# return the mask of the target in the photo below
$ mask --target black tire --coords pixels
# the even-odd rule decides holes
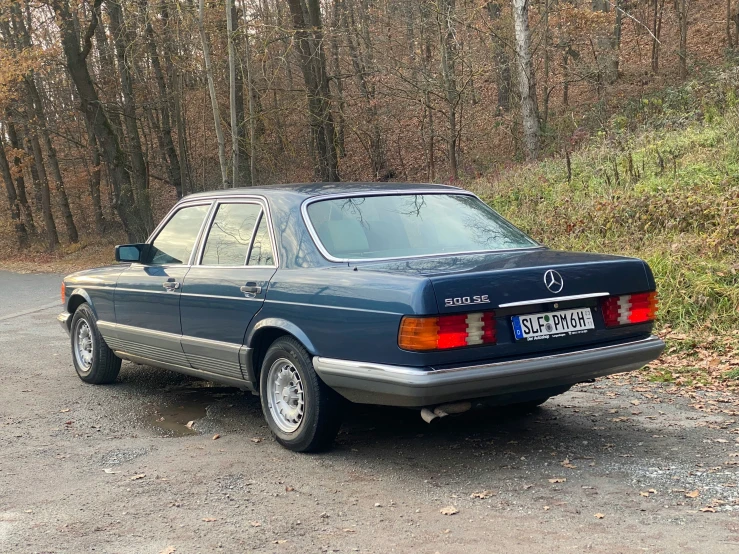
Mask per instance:
[[[313,367],[311,357],[299,341],[291,337],[283,337],[276,340],[267,351],[262,364],[260,378],[260,396],[263,412],[268,425],[278,442],[287,449],[297,452],[314,452],[324,450],[330,447],[340,428],[342,412],[342,399],[339,395],[320,380]],[[276,372],[283,366],[285,372],[291,372],[289,364],[296,370],[302,388],[303,412],[294,430],[286,430],[280,427],[270,411],[274,409],[280,418],[278,403],[270,405],[274,400],[270,396],[271,388],[269,384],[270,372],[274,366]],[[297,380],[290,380],[291,386]]]
[[[95,384],[107,384],[115,382],[121,368],[121,361],[107,345],[99,331],[94,313],[87,303],[83,303],[75,311],[70,328],[70,336],[73,364],[80,379],[86,383]],[[87,365],[77,350],[78,345],[80,341],[79,334],[85,324],[89,332],[89,336],[92,346],[92,352],[91,361]]]

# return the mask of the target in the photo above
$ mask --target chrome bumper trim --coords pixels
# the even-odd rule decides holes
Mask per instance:
[[[440,369],[408,367],[314,357],[313,362],[316,371],[325,383],[353,402],[405,406],[424,406],[437,403],[520,392],[573,384],[597,377],[638,369],[659,356],[664,348],[664,342],[656,336],[636,341],[560,354],[470,366]]]
[[[65,311],[59,314],[56,318],[60,325],[65,331],[68,335],[70,332],[70,325],[72,314]]]

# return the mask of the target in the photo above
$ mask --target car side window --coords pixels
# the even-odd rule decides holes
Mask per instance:
[[[269,223],[267,218],[263,211],[254,240],[247,265],[269,265],[267,266],[275,265],[273,254],[272,244],[268,227]]]
[[[157,235],[151,246],[148,263],[153,265],[176,264],[187,264],[203,222],[210,208],[210,204],[184,207],[177,211]]]
[[[250,203],[235,203],[231,204],[220,204],[208,234],[201,262],[201,265],[244,266],[255,226],[262,208],[260,204]]]

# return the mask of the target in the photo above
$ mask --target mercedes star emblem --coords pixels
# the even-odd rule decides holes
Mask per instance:
[[[559,272],[551,269],[545,272],[544,277],[544,281],[545,285],[551,292],[556,294],[562,291],[564,284],[563,279]]]

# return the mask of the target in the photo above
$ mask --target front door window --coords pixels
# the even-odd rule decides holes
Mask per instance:
[[[191,253],[205,217],[211,205],[197,205],[185,207],[176,212],[159,233],[152,244],[149,259],[150,265],[188,264]]]

